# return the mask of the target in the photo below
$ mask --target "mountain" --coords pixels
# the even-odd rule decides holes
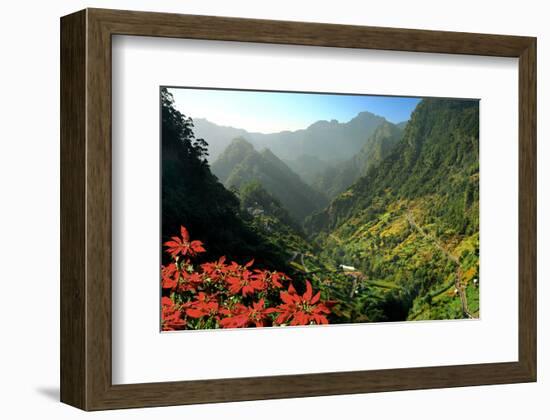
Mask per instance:
[[[207,261],[224,255],[239,262],[245,262],[254,258],[259,266],[281,269],[285,265],[289,255],[286,249],[276,247],[249,224],[242,216],[239,198],[224,187],[210,171],[205,155],[206,143],[194,136],[192,121],[175,109],[173,96],[164,88],[161,92],[162,118],[162,167],[161,190],[162,212],[162,242],[179,233],[182,225],[187,228],[192,238],[207,244],[207,253],[201,254],[201,258]]]
[[[232,139],[239,137],[248,137],[249,134],[246,130],[227,126],[221,126],[202,118],[197,118],[193,120],[195,134],[198,138],[202,138],[206,140],[208,144],[208,162],[214,162],[227,147],[231,142]]]
[[[305,129],[266,134],[249,132],[245,130],[236,128],[219,126],[207,120],[198,118],[194,120],[195,133],[198,138],[203,138],[209,143],[210,163],[215,161],[236,136],[244,138],[259,150],[268,148],[281,159],[290,161],[302,156],[309,156],[328,163],[340,162],[349,159],[359,152],[365,141],[385,119],[369,112],[362,112],[346,123],[341,123],[335,120],[327,121],[317,121]]]
[[[308,155],[301,155],[293,159],[284,160],[285,163],[308,184],[312,185],[318,177],[326,171],[333,168],[331,164],[314,156]]]
[[[234,139],[227,148],[211,166],[212,171],[223,183],[227,188],[239,190],[252,181],[258,181],[266,191],[276,198],[296,221],[301,223],[305,217],[327,205],[327,199],[320,193],[314,190],[306,184],[282,161],[268,149],[258,152],[251,143],[241,137]]]
[[[479,295],[476,284],[479,274],[479,105],[478,101],[425,99],[417,105],[401,139],[381,162],[370,167],[365,175],[331,202],[326,209],[305,221],[306,230],[322,248],[324,256],[336,262],[356,267],[366,279],[364,301],[360,295],[352,302],[354,311],[362,314],[370,320],[453,319],[479,315]],[[379,291],[376,299],[372,299],[374,289]]]
[[[409,121],[407,120],[408,121],[403,121],[399,123],[395,124],[401,129],[404,130]]]
[[[379,125],[365,143],[359,152],[349,160],[328,168],[315,176],[310,184],[319,191],[325,192],[331,199],[352,185],[357,179],[366,174],[368,169],[388,156],[392,149],[402,137],[403,131],[399,126],[386,121]]]
[[[356,134],[356,151],[342,159],[350,151],[351,135],[344,141],[336,135],[351,130],[350,126],[333,121],[317,122],[303,131],[281,133],[273,149],[257,145],[254,134],[231,128],[238,137],[224,143],[228,127],[221,128],[215,139],[218,148],[226,144],[214,163],[207,158],[208,136],[194,134],[193,123],[173,107],[173,97],[162,89],[162,242],[177,233],[183,224],[193,238],[205,242],[208,252],[197,257],[209,262],[221,256],[243,263],[253,259],[258,266],[288,273],[301,296],[306,291],[306,279],[321,293],[321,299],[332,302],[329,323],[376,322],[433,319],[479,318],[479,102],[470,100],[426,99],[419,103],[403,129],[382,119],[367,136]],[[346,187],[330,201],[303,181],[291,166],[311,182],[317,169],[347,169],[331,175],[323,189]],[[321,152],[311,153],[305,130],[318,139]],[[347,150],[336,157],[325,158],[339,141]],[[372,119],[372,114],[362,114],[355,119],[356,124]],[[274,152],[282,146],[287,164]]]
[[[321,213],[312,218],[311,222],[319,221],[320,230],[332,229],[355,212],[359,212],[371,205],[374,199],[381,197],[386,201],[436,193],[449,196],[450,191],[445,188],[458,183],[463,189],[468,183],[468,177],[478,169],[478,127],[477,102],[473,101],[429,99],[424,99],[415,109],[403,137],[388,156],[377,165],[369,169],[366,175],[360,178],[350,189],[339,196]],[[461,176],[457,179],[458,172]]]
[[[242,211],[247,214],[258,232],[262,234],[277,247],[287,249],[289,257],[294,253],[311,251],[312,247],[307,240],[302,230],[279,201],[263,188],[259,181],[252,181],[243,186],[238,193],[240,198]]]
[[[342,123],[335,120],[327,121],[317,121],[306,129],[292,132],[280,137],[276,135],[269,135],[265,138],[273,152],[283,159],[291,159],[297,156],[308,155],[330,163],[349,159],[359,151],[368,137],[373,133],[377,126],[386,120],[369,112],[362,112],[348,122]]]

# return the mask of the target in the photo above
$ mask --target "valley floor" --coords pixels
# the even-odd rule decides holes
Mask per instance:
[[[322,292],[325,298],[339,301],[332,321],[337,323],[448,319],[470,319],[479,317],[478,234],[461,237],[451,234],[443,240],[436,235],[436,224],[421,225],[417,218],[423,218],[426,202],[418,201],[395,203],[375,219],[350,231],[336,229],[325,237],[308,243],[306,247],[289,250],[290,257],[288,261],[295,277],[311,280]]]

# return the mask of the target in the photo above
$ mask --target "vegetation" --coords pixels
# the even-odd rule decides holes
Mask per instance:
[[[166,241],[173,233],[178,231],[181,225],[188,226],[192,235],[202,242],[210,244],[208,252],[200,257],[210,260],[216,259],[223,255],[234,260],[242,262],[255,258],[258,265],[272,268],[285,266],[285,254],[268,243],[249,226],[242,216],[238,197],[223,186],[211,172],[207,160],[207,143],[202,139],[195,139],[192,120],[175,109],[172,95],[164,88],[161,92],[162,110],[162,240]]]
[[[238,138],[233,141],[212,166],[212,170],[224,184],[227,188],[238,190],[252,181],[259,181],[264,188],[281,202],[295,221],[300,223],[310,214],[324,207],[328,201],[324,195],[313,189],[302,181],[299,176],[292,172],[289,167],[272,153],[269,149],[265,149],[261,152],[257,152],[251,144],[242,138]]]
[[[177,320],[181,325],[163,324],[168,328],[212,328],[290,324],[369,322],[438,319],[475,318],[479,316],[479,212],[478,103],[474,101],[427,99],[420,102],[407,123],[397,125],[377,120],[353,157],[337,164],[318,164],[323,173],[314,176],[315,158],[301,160],[310,164],[306,171],[308,180],[333,198],[330,203],[269,149],[257,152],[251,140],[240,137],[233,140],[210,167],[207,160],[208,144],[194,137],[192,120],[176,111],[171,94],[162,90],[162,143],[163,163],[162,186],[163,242],[169,244],[171,259],[166,253],[163,260],[163,319]],[[323,319],[284,312],[282,305],[314,305],[324,301]],[[283,287],[236,289],[267,273],[276,273]],[[212,279],[204,264],[216,264],[228,273],[239,272],[238,281],[227,278],[222,282]],[[325,121],[308,128],[309,133],[332,133],[343,128],[339,123]],[[373,119],[372,114],[363,113],[351,127],[360,131],[360,119]],[[194,287],[177,291],[191,276],[198,282]],[[181,226],[188,228],[178,241],[170,238]],[[192,259],[181,253],[185,242],[192,251]],[[202,306],[214,310],[207,315],[200,311]],[[198,241],[194,249],[189,233]],[[319,292],[313,304],[313,289]],[[281,290],[289,295],[283,299]]]
[[[161,301],[162,309],[161,328],[165,331],[192,329],[236,328],[292,325],[327,324],[332,302],[321,301],[321,292],[314,292],[310,282],[306,280],[304,293],[298,293],[291,280],[283,273],[254,268],[253,259],[244,265],[233,262],[227,262],[224,255],[216,261],[208,262],[199,265],[193,262],[197,256],[206,252],[202,242],[190,239],[187,228],[180,226],[181,236],[175,236],[165,243],[166,251],[171,257],[171,263],[161,267],[163,295]]]
[[[478,279],[479,241],[478,132],[478,108],[476,102],[451,100],[427,99],[419,104],[406,128],[403,138],[395,147],[390,155],[332,202],[326,210],[311,217],[306,224],[306,230],[324,244],[324,254],[338,263],[342,262],[359,267],[367,284],[372,280],[385,282],[396,287],[382,292],[383,297],[374,309],[384,308],[382,318],[392,320],[415,319],[451,319],[479,315],[478,298],[467,301],[468,294],[478,295],[473,279]],[[467,303],[466,311],[462,311],[463,296]]]
[[[315,156],[321,161],[330,164],[344,161],[351,158],[360,151],[366,140],[385,119],[369,112],[361,112],[349,122],[341,123],[335,120],[329,121],[318,121],[304,129],[267,134],[247,132],[246,130],[230,127],[220,126],[204,119],[196,119],[196,133],[200,136],[208,139],[213,163],[217,160],[221,154],[229,145],[233,139],[241,137],[258,149],[269,148],[276,156],[285,161],[291,161],[304,156]],[[302,177],[301,171],[297,173]]]
[[[389,122],[385,121],[379,125],[358,153],[350,159],[324,171],[317,175],[312,183],[314,187],[320,191],[324,191],[329,197],[333,198],[345,190],[362,176],[366,175],[369,168],[381,162],[384,158],[388,156],[397,142],[401,139],[403,132],[402,128]]]

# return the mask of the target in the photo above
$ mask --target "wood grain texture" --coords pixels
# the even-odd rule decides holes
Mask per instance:
[[[141,407],[253,400],[281,398],[309,397],[323,395],[331,395],[451,387],[470,386],[524,382],[528,381],[524,370],[515,362],[494,364],[415,368],[295,375],[266,377],[142,384],[122,385],[114,386],[107,397],[102,403],[101,409],[108,409],[126,407]]]
[[[536,247],[537,243],[537,220],[536,205],[537,201],[536,170],[536,142],[537,138],[536,115],[537,104],[536,93],[536,39],[520,54],[519,67],[519,212],[519,266],[518,271],[519,287],[519,360],[535,381],[536,379],[537,341],[536,337],[537,323],[536,319],[537,305],[536,293],[537,287],[536,265],[537,261]]]
[[[528,37],[437,31],[387,28],[303,22],[296,22],[190,15],[97,9],[88,9],[91,17],[102,22],[111,33],[133,35],[200,39],[318,46],[441,53],[518,57],[531,41]]]
[[[295,397],[524,382],[536,380],[536,42],[535,38],[511,36],[289,22],[92,9],[62,18],[61,162],[62,214],[61,242],[62,290],[61,326],[62,364],[61,398],[64,402],[86,410],[91,410]],[[112,386],[111,301],[111,40],[112,35],[132,35],[316,46],[519,57],[519,186],[519,358],[517,362],[487,364],[246,378],[121,385]]]
[[[88,408],[96,406],[111,385],[111,230],[111,92],[111,34],[102,28],[101,23],[87,12],[87,49],[86,60],[87,70],[86,87],[87,109],[87,133],[86,216],[87,243],[86,252],[86,292],[89,297],[87,311],[87,372],[94,372],[87,376],[88,398]]]
[[[63,18],[61,28],[61,103],[60,140],[61,182],[60,189],[61,229],[60,233],[61,249],[61,289],[60,294],[61,310],[60,317],[61,393],[60,397],[63,402],[79,407],[86,407],[86,355],[85,351],[86,331],[85,311],[88,296],[85,290],[85,250],[86,246],[85,225],[86,140],[85,131],[86,110],[85,103],[85,81],[86,77],[85,58],[86,43],[85,22],[86,13],[82,11]]]

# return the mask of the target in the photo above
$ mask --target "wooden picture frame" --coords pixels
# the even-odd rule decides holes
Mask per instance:
[[[536,381],[536,38],[528,37],[277,21],[94,9],[87,9],[61,18],[61,401],[85,410],[92,410],[343,394],[527,382]],[[118,385],[112,385],[111,326],[111,89],[111,39],[116,34],[128,35],[267,43],[506,57],[519,57],[519,233],[519,360],[515,362],[278,376]]]

